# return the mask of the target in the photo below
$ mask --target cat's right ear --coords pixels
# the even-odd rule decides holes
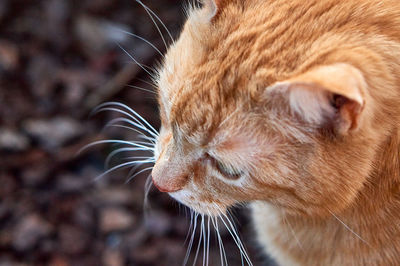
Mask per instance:
[[[291,114],[314,127],[322,128],[343,135],[356,131],[360,126],[365,116],[365,109],[368,95],[366,82],[361,72],[356,68],[347,64],[342,63],[331,65],[318,67],[295,77],[282,82],[278,82],[267,90],[267,94],[271,94],[277,93],[285,98],[290,110]]]

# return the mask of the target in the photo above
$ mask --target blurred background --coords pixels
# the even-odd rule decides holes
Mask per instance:
[[[148,74],[135,64],[117,43],[144,65],[152,66],[161,59],[157,51],[143,41],[116,29],[120,29],[146,38],[164,53],[165,49],[160,35],[143,7],[133,0],[0,0],[0,265],[103,265],[110,266],[133,265],[182,265],[186,252],[185,237],[188,232],[190,220],[184,209],[163,194],[152,188],[149,195],[150,207],[145,218],[143,204],[146,179],[150,172],[144,172],[125,184],[130,170],[115,171],[93,182],[95,178],[105,171],[104,162],[108,154],[117,148],[110,144],[95,146],[77,155],[81,148],[94,141],[108,139],[137,140],[137,133],[121,128],[103,128],[107,123],[121,114],[113,112],[106,112],[90,117],[90,112],[99,104],[109,101],[117,101],[128,105],[144,117],[157,129],[160,124],[158,119],[157,104]],[[183,1],[162,0],[147,0],[143,2],[160,17],[176,39],[184,19]],[[238,229],[255,265],[270,265],[260,262],[263,258],[255,242],[249,219],[249,209],[234,210]],[[229,265],[242,265],[237,247],[227,231],[221,230]],[[210,265],[220,265],[218,243],[214,237],[210,240]],[[111,167],[122,162],[123,155],[111,161]],[[191,260],[197,247],[198,236],[195,237]],[[165,39],[170,42],[167,32],[162,29]],[[202,265],[200,258],[197,265]]]

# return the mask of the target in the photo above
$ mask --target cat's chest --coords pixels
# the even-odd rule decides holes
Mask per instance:
[[[281,265],[301,265],[294,257],[293,259],[289,246],[292,241],[287,231],[284,226],[282,217],[278,210],[265,203],[257,202],[252,204],[252,216],[256,234],[258,241],[262,246],[265,252],[276,260]]]
[[[343,241],[337,242],[338,238],[343,238],[343,231],[340,225],[318,225],[310,226],[298,221],[291,220],[284,216],[280,210],[265,203],[255,203],[252,205],[253,215],[253,221],[259,243],[263,246],[267,254],[271,255],[280,265],[329,265],[333,262],[337,265],[343,265],[342,256],[335,256],[335,252],[346,252],[353,249],[352,246],[359,241],[354,241],[354,235],[347,235],[347,245],[341,245]]]

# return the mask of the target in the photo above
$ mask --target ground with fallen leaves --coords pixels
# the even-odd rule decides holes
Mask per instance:
[[[77,155],[81,148],[91,142],[104,139],[136,139],[137,135],[133,132],[120,128],[103,129],[107,122],[119,115],[109,111],[90,118],[90,111],[101,102],[118,101],[129,105],[146,118],[155,128],[159,127],[155,94],[145,91],[154,89],[146,82],[150,79],[116,44],[117,42],[143,64],[151,66],[160,58],[156,51],[144,42],[115,29],[119,28],[146,38],[161,50],[165,51],[162,40],[144,9],[133,0],[70,0],[0,0],[0,265],[57,265],[61,266],[92,265],[120,266],[125,265],[181,265],[186,253],[185,238],[189,228],[189,220],[185,210],[167,196],[152,189],[149,197],[151,207],[146,216],[143,208],[144,186],[148,172],[137,176],[129,183],[125,183],[128,174],[126,170],[117,171],[94,182],[94,178],[105,171],[103,163],[106,157],[115,147],[108,145],[97,146]],[[182,1],[143,1],[160,16],[175,37],[178,33],[184,17]],[[248,217],[250,211],[244,209],[233,212],[237,215],[237,225],[255,265],[271,265],[261,263],[262,257],[255,241]],[[226,230],[221,231],[230,265],[241,265],[238,249]],[[210,265],[219,265],[220,259],[217,241],[213,238],[210,242]],[[121,157],[116,157],[111,166],[121,162]],[[145,90],[130,87],[126,85],[139,86]],[[201,265],[202,250],[197,264]],[[193,246],[192,259],[197,246]]]

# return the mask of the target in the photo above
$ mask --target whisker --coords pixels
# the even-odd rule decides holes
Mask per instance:
[[[101,141],[96,141],[91,143],[87,145],[82,148],[84,150],[93,146],[103,144],[111,143],[120,144],[124,144],[145,150],[153,151],[153,149],[149,147],[134,143],[135,142],[120,140],[99,140]]]
[[[157,19],[166,31],[169,36],[170,37],[172,42],[174,42],[172,35],[168,29],[159,17],[149,8],[141,1],[140,0],[136,0],[145,10],[148,13],[149,17],[152,21],[160,35],[162,39],[166,49],[168,49],[168,47],[165,39],[158,25],[154,19],[153,16]]]
[[[147,178],[145,184],[144,204],[143,203],[144,216],[146,220],[148,219],[149,215],[149,211],[151,206],[150,205],[148,197],[152,187],[152,180],[151,173],[150,173]]]
[[[226,214],[228,215],[232,222],[233,226],[236,231],[238,231],[237,226],[236,228],[236,223],[239,223],[238,219],[235,216],[232,211],[233,210],[228,209],[227,210]]]
[[[140,36],[130,32],[123,30],[119,28],[114,28],[117,30],[121,32],[134,37],[139,39],[143,41],[149,45],[158,52],[158,54],[162,56],[163,58],[164,56],[161,52],[156,46],[146,39]]]
[[[154,163],[154,160],[152,159],[148,159],[150,160],[140,160],[132,161],[131,159],[131,162],[134,162],[141,165],[150,163]]]
[[[146,137],[151,141],[155,141],[155,139],[149,137],[143,134],[143,132],[138,130],[138,129],[133,128],[125,125],[115,124],[113,124],[109,122],[105,127],[105,128],[112,127],[116,127],[121,128],[128,129],[135,132],[139,134],[138,136],[141,137]],[[110,122],[116,123],[116,121],[112,121]]]
[[[158,87],[155,83],[146,81],[146,80],[139,78],[135,78],[138,80],[151,86],[155,89],[158,89]]]
[[[127,127],[127,128],[132,130],[132,131],[136,132],[140,135],[147,136],[143,133],[147,133],[151,135],[150,138],[154,139],[158,136],[157,135],[153,133],[153,132],[146,128],[142,125],[138,124],[135,122],[124,117],[121,117],[113,119],[110,122],[109,121],[105,127],[106,128],[114,125],[117,123],[121,122],[126,123],[134,126],[138,128],[131,127]]]
[[[231,235],[234,241],[238,247],[240,251],[241,255],[243,255],[248,265],[252,266],[252,262],[251,262],[243,245],[239,237],[234,229],[232,224],[228,217],[224,214],[222,214],[226,219],[228,223],[229,224],[226,224],[222,216],[221,218],[220,216],[221,220]]]
[[[184,244],[185,246],[186,242],[190,239],[189,238],[190,235],[193,222],[193,211],[189,208],[188,208],[190,212],[190,223],[189,227],[188,232],[185,238]]]
[[[134,174],[137,169],[142,165],[138,164],[136,165],[130,169],[126,177],[127,178],[128,178],[133,174]]]
[[[135,162],[128,162],[120,164],[116,166],[115,166],[108,170],[98,176],[93,180],[94,182],[99,180],[101,178],[109,173],[121,168],[122,168],[134,165],[137,163]]]
[[[125,152],[136,151],[136,148],[120,148],[118,149],[113,151],[106,157],[105,164],[105,168],[108,168],[113,157],[119,153]],[[149,157],[131,157],[128,159],[149,159]]]
[[[233,224],[228,217],[224,214],[224,215],[227,219],[227,220],[229,223],[232,229],[232,230],[236,236],[236,238],[238,241],[243,251],[243,255],[244,255],[246,260],[249,265],[253,265],[252,264],[245,248],[245,247],[242,242],[238,234],[237,230]]]
[[[141,138],[145,140],[149,140],[153,145],[157,143],[155,142],[158,141],[154,138],[149,137],[145,135],[141,134],[140,136],[139,134],[139,138]]]
[[[154,74],[148,71],[143,64],[139,63],[123,46],[118,43],[115,44],[131,59],[144,71],[148,74],[148,75],[153,76]]]
[[[333,217],[337,219],[344,227],[359,239],[367,245],[370,246],[370,244],[366,241],[359,235],[355,232],[346,224],[341,220],[332,212],[329,209],[329,211]]]
[[[192,248],[194,240],[195,233],[196,231],[198,215],[200,214],[196,213],[194,219],[193,231],[192,234],[188,247],[183,264],[183,266],[187,265],[188,260],[189,258],[190,252]]]
[[[202,235],[203,237],[202,231],[203,233],[203,228],[204,227],[200,226],[200,231],[199,240],[195,256],[193,263],[193,266],[195,265],[197,260],[201,245],[202,241]],[[204,216],[202,213],[201,215],[201,219],[202,217],[201,223],[202,225],[204,220]]]
[[[210,244],[210,216],[208,216],[207,225],[207,248],[206,263],[207,261],[206,265],[208,266],[209,262],[209,258]]]
[[[202,220],[202,224],[203,240],[204,238],[203,245],[203,256],[202,265],[205,266],[206,255],[207,243],[206,232],[205,227],[204,214]]]
[[[304,250],[299,240],[296,235],[294,230],[289,221],[286,217],[287,216],[282,215],[282,216],[290,229],[291,232],[296,242],[300,249],[304,252]]]
[[[149,12],[153,14],[163,27],[166,31],[170,38],[172,42],[174,42],[174,38],[173,38],[171,33],[167,27],[166,26],[164,22],[160,19],[158,15],[149,8],[143,4],[140,0],[136,0],[139,1],[147,10],[148,8]]]
[[[154,152],[154,150],[147,147],[136,145],[134,143],[126,141],[118,140],[103,140],[101,141],[97,141],[86,145],[79,150],[77,154],[79,155],[80,154],[84,151],[96,145],[104,144],[108,143],[121,144],[126,144],[131,146],[136,147],[136,151],[140,151],[138,150],[145,151],[149,151]]]
[[[148,132],[154,137],[158,136],[154,132],[150,133],[149,129],[145,127],[145,125],[140,122],[137,118],[125,111],[121,110],[117,108],[107,107],[103,107],[101,108],[96,108],[94,112],[94,114],[95,114],[106,111],[114,111],[125,115],[132,119],[133,119],[133,121],[128,119],[124,117],[119,118],[121,120],[118,120],[118,118],[112,120],[113,121],[123,121],[133,125],[144,130],[146,132]]]
[[[134,156],[132,157],[124,157],[123,160],[128,160],[143,159],[147,159],[145,160],[153,163],[155,162],[155,159],[151,157],[144,157],[146,156],[140,157]]]
[[[143,169],[140,171],[136,173],[132,176],[128,178],[128,180],[124,183],[127,184],[133,179],[133,178],[142,173],[149,170],[153,169],[153,166],[149,167],[148,167],[144,169]],[[150,161],[147,163],[151,163]]]
[[[125,85],[128,87],[137,89],[147,92],[157,95],[158,94],[154,91],[143,88],[138,86],[130,85]]]
[[[220,128],[226,123],[237,113],[241,110],[242,105],[238,106],[237,106],[234,111],[227,116],[219,125],[218,127]]]
[[[147,142],[143,141],[139,141],[135,140],[131,142],[133,143],[143,145],[150,148],[154,149],[154,144],[152,143]]]
[[[219,247],[220,252],[221,266],[228,265],[227,260],[226,253],[224,248],[222,239],[220,233],[219,229],[218,222],[217,218],[215,216],[215,220],[213,219],[212,218],[212,222],[214,226],[217,236]],[[225,261],[225,265],[224,263]]]
[[[140,120],[151,130],[158,136],[158,131],[153,128],[144,118],[131,108],[124,104],[117,102],[107,102],[98,106],[97,108],[101,108],[103,107],[112,105],[119,106],[126,109],[127,110],[137,117]]]

